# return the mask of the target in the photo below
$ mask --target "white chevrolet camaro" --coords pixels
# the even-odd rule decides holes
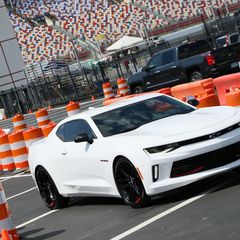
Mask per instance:
[[[30,169],[44,203],[51,209],[61,208],[67,206],[70,197],[79,196],[105,196],[122,197],[125,203],[133,207],[140,207],[145,206],[149,199],[164,192],[187,185],[196,181],[240,166],[240,109],[232,107],[215,107],[199,109],[168,96],[160,94],[146,94],[115,103],[109,106],[92,109],[64,119],[57,125],[47,138],[34,143],[30,148],[29,159]]]

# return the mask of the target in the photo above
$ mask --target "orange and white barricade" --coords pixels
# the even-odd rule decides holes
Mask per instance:
[[[28,151],[24,140],[23,131],[19,131],[21,130],[17,131],[16,131],[8,135],[8,139],[11,147],[12,154],[16,169],[24,169],[28,168]]]
[[[112,85],[108,82],[106,82],[102,84],[103,91],[105,99],[110,99],[114,98],[114,94]]]
[[[32,127],[27,130],[23,132],[23,136],[24,136],[25,143],[28,149],[34,142],[35,142],[44,138],[43,133],[41,128],[38,128]]]
[[[76,114],[80,112],[80,104],[78,102],[70,101],[68,105],[66,107],[67,112],[68,116],[71,116]]]
[[[2,165],[3,171],[13,171],[15,170],[15,166],[14,161],[12,155],[12,153],[7,134],[3,132],[1,132],[0,135],[0,157]]]
[[[56,123],[52,122],[50,122],[47,126],[43,127],[42,130],[44,137],[47,137],[49,134],[53,129],[56,125]]]
[[[129,86],[128,85],[126,79],[122,78],[118,78],[117,81],[118,88],[120,96],[125,96],[130,94]]]
[[[20,239],[17,233],[17,231],[13,223],[12,219],[12,215],[9,208],[4,191],[4,190],[1,183],[0,184],[0,230],[1,234],[0,237],[2,237],[2,231],[3,233],[5,232],[1,230],[7,230],[7,232],[11,237],[11,239],[18,240]]]
[[[48,124],[50,121],[49,114],[48,116],[48,111],[45,109],[41,109],[37,111],[35,115],[37,120],[38,126],[41,127],[48,125]]]
[[[14,130],[24,130],[28,127],[27,126],[25,122],[24,116],[20,114],[16,114],[12,119],[13,127],[14,125]]]

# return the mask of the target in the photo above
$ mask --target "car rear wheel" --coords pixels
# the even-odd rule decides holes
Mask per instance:
[[[140,94],[144,92],[144,90],[142,86],[140,85],[138,85],[133,88],[133,93],[136,94]]]
[[[66,198],[60,195],[51,177],[47,171],[42,167],[39,167],[36,172],[36,180],[39,190],[41,197],[45,205],[52,210],[54,209],[63,208],[67,206],[70,199],[68,198]]]
[[[143,184],[139,175],[137,171],[133,165],[126,158],[123,158],[119,159],[115,166],[114,173],[116,185],[121,196],[124,202],[134,208],[138,208],[146,206],[149,201],[149,198],[146,193]]]
[[[194,71],[190,76],[190,81],[195,82],[193,81],[197,81],[203,79],[203,75],[198,71]]]

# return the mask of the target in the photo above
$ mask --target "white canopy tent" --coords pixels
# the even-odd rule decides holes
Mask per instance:
[[[137,37],[128,36],[124,36],[106,49],[109,52],[118,51],[130,48],[138,45],[145,42],[143,38]]]

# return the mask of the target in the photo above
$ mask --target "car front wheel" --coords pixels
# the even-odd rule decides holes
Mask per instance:
[[[52,210],[54,209],[63,208],[67,206],[69,201],[69,198],[64,197],[60,195],[51,177],[47,171],[42,167],[39,167],[36,172],[36,180],[39,190],[41,197],[45,205]]]
[[[140,85],[138,85],[133,88],[133,93],[136,94],[140,94],[144,92],[144,90],[142,86]]]
[[[125,158],[120,158],[116,164],[114,171],[114,174],[116,185],[121,196],[124,202],[134,208],[138,208],[143,207],[147,205],[149,201],[149,198],[146,193],[143,184],[139,175],[137,171],[130,161],[129,161]]]

